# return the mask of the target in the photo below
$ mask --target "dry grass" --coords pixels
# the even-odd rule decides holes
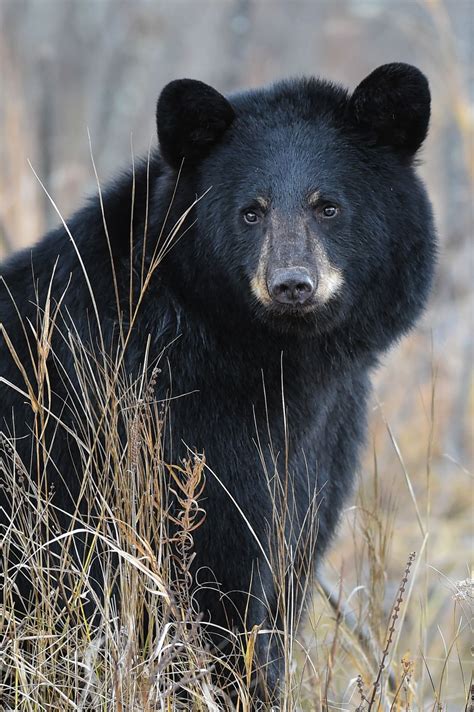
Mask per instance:
[[[233,631],[222,631],[222,637],[233,642],[233,653],[225,658],[209,645],[208,633],[192,603],[195,583],[189,570],[194,553],[193,533],[206,516],[200,501],[205,488],[206,464],[198,454],[179,467],[163,464],[161,449],[168,408],[152,400],[155,380],[160,377],[159,365],[132,384],[108,366],[114,389],[107,378],[99,384],[103,411],[98,413],[89,400],[88,376],[101,368],[74,338],[71,350],[83,390],[82,430],[77,432],[83,454],[82,472],[98,471],[101,488],[93,478],[85,478],[84,494],[101,513],[93,518],[77,517],[68,533],[59,534],[55,507],[51,503],[46,482],[30,477],[14,450],[12,440],[3,434],[0,447],[2,483],[11,493],[15,514],[7,529],[2,529],[2,556],[9,563],[3,591],[5,604],[0,614],[0,697],[3,710],[195,710],[252,709],[252,669],[256,630],[238,638]],[[393,542],[397,537],[397,517],[393,496],[382,487],[375,458],[371,484],[361,486],[357,506],[350,510],[353,548],[353,570],[341,573],[337,592],[328,598],[327,591],[315,589],[310,596],[313,612],[297,643],[294,630],[301,612],[284,611],[286,654],[284,710],[356,710],[360,712],[459,709],[467,698],[470,680],[466,659],[472,590],[471,581],[446,582],[442,595],[423,580],[429,569],[427,521],[420,517],[422,545],[399,572],[399,590],[390,592]],[[19,570],[27,571],[34,582],[35,602],[27,616],[14,615],[11,596]],[[117,585],[122,604],[99,598],[90,578],[90,560],[99,556],[107,592]],[[81,567],[72,553],[73,536],[88,531],[92,545]],[[32,386],[42,433],[49,414],[39,388]],[[291,558],[282,538],[279,560],[273,563],[279,581]],[[95,600],[99,613],[92,627],[83,610],[85,599]],[[174,490],[179,506],[170,528],[169,491]],[[52,583],[51,572],[63,571],[64,587],[58,589]],[[228,688],[216,685],[215,669],[224,670]],[[124,419],[126,438],[120,433],[118,425]],[[276,517],[282,515],[274,492]],[[37,372],[47,372],[46,358]],[[386,608],[387,597],[393,600],[392,610]],[[450,625],[442,631],[440,625],[448,618]]]
[[[386,422],[387,438],[391,443],[399,469],[380,472],[375,455],[362,476],[356,504],[346,512],[340,536],[328,558],[332,578],[339,577],[340,597],[349,606],[344,613],[347,627],[339,626],[337,617],[321,610],[316,600],[312,620],[317,620],[316,635],[319,628],[318,659],[323,665],[329,660],[333,685],[329,709],[424,710],[437,711],[467,709],[472,680],[472,613],[474,586],[470,570],[472,534],[472,474],[455,463],[431,458],[436,429],[433,421],[427,430],[425,472],[409,473],[395,436]],[[416,548],[416,557],[412,563],[407,581],[402,569],[410,548]],[[339,640],[338,657],[330,654],[336,632]],[[433,384],[431,419],[436,420],[436,398]],[[400,579],[405,590],[401,603],[396,588]],[[370,693],[377,678],[379,683],[376,700]]]

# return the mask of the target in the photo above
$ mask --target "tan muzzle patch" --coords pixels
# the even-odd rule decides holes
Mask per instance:
[[[257,270],[251,281],[251,288],[252,292],[259,302],[264,305],[267,306],[271,304],[272,300],[269,294],[266,281],[266,274],[268,261],[268,257],[270,245],[270,236],[267,232],[260,254]]]
[[[343,272],[338,268],[332,265],[322,245],[318,242],[314,247],[315,261],[318,277],[318,284],[314,295],[316,304],[325,304],[340,291],[344,283]],[[270,233],[268,233],[263,244],[259,258],[257,270],[251,281],[251,288],[252,292],[258,301],[265,306],[269,306],[273,301],[268,291],[266,276],[268,264],[268,260],[270,248]]]

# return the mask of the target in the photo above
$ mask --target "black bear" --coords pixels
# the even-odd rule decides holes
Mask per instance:
[[[25,465],[34,468],[38,452],[37,395],[32,395],[31,383],[37,382],[38,310],[50,320],[56,307],[65,315],[48,342],[47,415],[41,431],[51,430],[51,451],[43,463],[53,489],[51,505],[71,513],[83,484],[74,433],[79,427],[73,394],[80,375],[71,365],[71,340],[80,340],[93,354],[123,344],[123,364],[131,379],[139,377],[145,361],[153,364],[166,348],[166,364],[154,386],[157,400],[170,396],[170,437],[164,440],[163,460],[177,464],[193,452],[204,453],[209,473],[202,502],[207,518],[195,532],[195,575],[204,570],[215,585],[201,587],[197,598],[204,617],[217,627],[259,627],[257,655],[266,672],[269,696],[276,695],[283,671],[279,636],[264,631],[281,629],[281,579],[272,545],[281,533],[293,565],[287,584],[296,605],[304,594],[309,549],[319,557],[327,547],[353,483],[365,430],[370,375],[380,355],[412,327],[426,303],[434,267],[436,240],[431,208],[424,188],[414,169],[414,158],[427,133],[430,113],[429,83],[419,69],[400,63],[378,67],[351,92],[332,83],[314,78],[283,81],[268,87],[224,96],[206,84],[186,78],[165,86],[156,105],[159,149],[33,247],[10,257],[1,267],[1,429]],[[120,331],[137,301],[136,288],[147,270],[151,275],[124,346]],[[2,492],[3,527],[9,527],[11,506],[5,486]],[[31,594],[31,584],[18,577],[18,585],[25,598]],[[159,266],[149,270],[158,253]]]

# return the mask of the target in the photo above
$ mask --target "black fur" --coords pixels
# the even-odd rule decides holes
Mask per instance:
[[[171,82],[164,88],[160,96],[157,107],[158,127],[158,134],[163,156],[167,162],[178,169],[185,157],[187,164],[203,158],[231,124],[235,116],[232,108],[228,101],[214,89],[203,83],[195,80],[184,79]]]
[[[351,489],[365,432],[370,373],[379,355],[412,327],[427,299],[434,266],[435,238],[430,202],[410,160],[426,134],[429,116],[429,90],[423,74],[408,65],[385,65],[366,78],[352,96],[341,87],[315,79],[292,80],[230,96],[228,100],[204,84],[185,80],[167,85],[158,101],[158,131],[161,146],[150,165],[147,259],[156,246],[174,190],[177,170],[184,159],[178,190],[166,224],[171,227],[197,196],[202,196],[183,227],[189,229],[167,255],[152,280],[127,352],[127,370],[137,375],[150,334],[153,358],[179,334],[167,352],[172,378],[159,378],[157,396],[190,394],[171,402],[173,440],[166,443],[166,458],[173,463],[187,455],[186,445],[206,454],[207,463],[229,489],[269,555],[268,530],[273,516],[264,464],[273,476],[269,439],[278,455],[279,477],[290,476],[289,510],[294,524],[286,533],[296,553],[298,533],[314,494],[318,492],[318,557],[325,551]],[[268,606],[278,624],[277,591],[263,554],[233,501],[213,476],[208,475],[205,495],[206,523],[195,533],[196,567],[207,567],[242,615],[251,578],[254,597],[248,609],[247,625],[269,625]],[[32,248],[14,255],[0,270],[24,318],[36,321],[33,273],[42,305],[56,259],[53,296],[58,299],[70,281],[62,306],[72,314],[80,338],[96,349],[97,336],[90,296],[76,252],[62,226]],[[321,244],[328,259],[343,274],[343,286],[333,298],[304,312],[276,309],[257,300],[250,287],[265,236],[271,231],[271,245],[283,244],[291,264],[291,245],[303,239]],[[117,314],[108,251],[98,198],[93,199],[67,222],[94,289],[104,332],[111,343]],[[132,176],[128,173],[109,187],[104,196],[105,211],[121,292],[126,302],[128,293]],[[1,429],[8,430],[14,412],[18,451],[29,461],[32,414],[17,391],[0,383]],[[0,319],[25,365],[29,363],[26,339],[9,295],[1,288]],[[146,164],[137,168],[133,225],[136,250],[142,249],[147,189]],[[66,393],[55,361],[62,362],[73,380],[66,343],[56,337],[51,368],[53,409],[60,413]],[[229,604],[225,612],[217,594],[203,589],[198,603],[216,624],[239,623]],[[275,660],[268,668],[269,686],[275,690],[281,673],[278,643],[260,637],[259,656]],[[62,472],[74,472],[65,435],[58,430],[54,447],[55,466]],[[318,190],[321,202],[339,205],[338,217],[326,221],[306,205],[306,196]],[[243,215],[263,194],[271,206],[255,226],[244,223]],[[21,385],[21,379],[5,345],[1,343],[1,376]],[[56,483],[56,502],[67,509],[72,505],[55,467],[50,469],[50,479]],[[72,497],[77,496],[80,479],[71,474],[68,482]],[[258,435],[266,462],[262,463],[255,442]],[[285,408],[289,433],[283,425]]]
[[[427,79],[417,68],[403,63],[385,64],[375,70],[361,82],[352,95],[349,107],[357,123],[373,134],[377,143],[406,151],[411,154],[417,151],[426,137],[430,115],[430,93]]]

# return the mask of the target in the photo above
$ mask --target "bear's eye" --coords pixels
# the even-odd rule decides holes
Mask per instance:
[[[322,217],[327,218],[331,218],[335,217],[338,213],[338,209],[337,206],[329,204],[330,205],[326,205],[321,209],[320,213]]]
[[[254,224],[258,222],[259,218],[258,214],[253,211],[249,210],[248,210],[244,212],[244,219],[246,223],[250,224]]]

